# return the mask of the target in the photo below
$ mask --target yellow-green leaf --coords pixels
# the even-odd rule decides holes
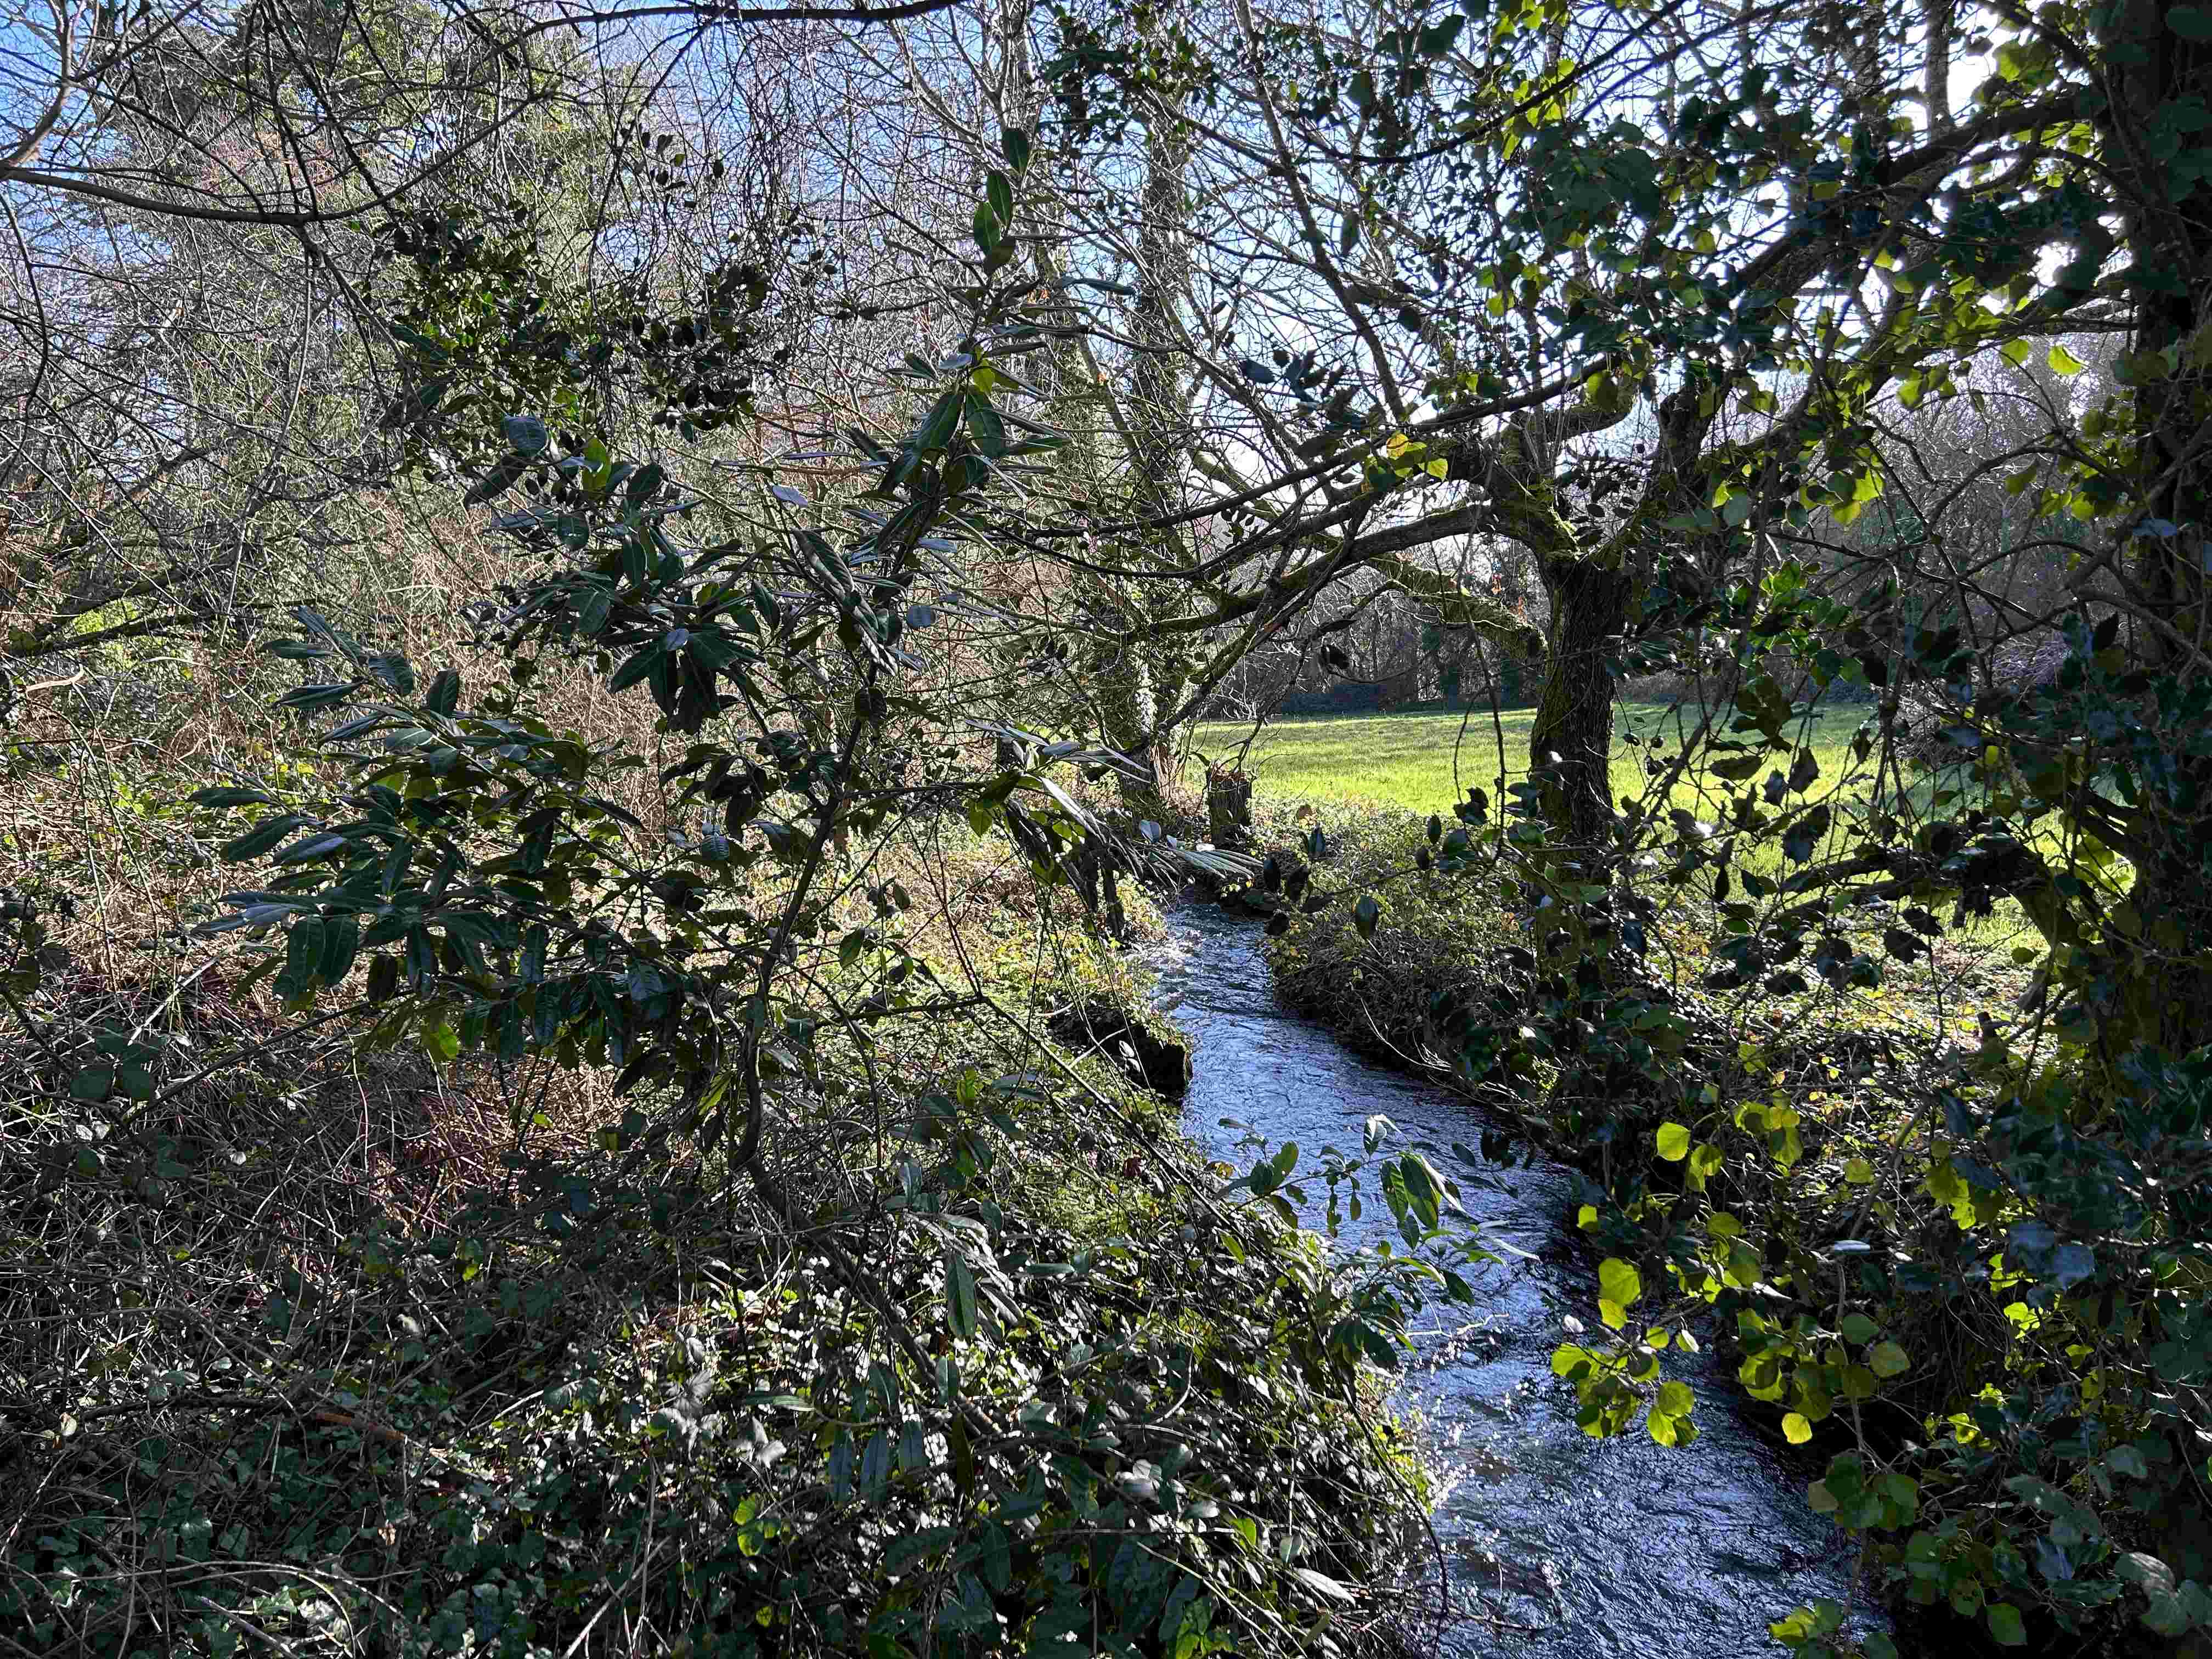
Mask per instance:
[[[1791,1444],[1804,1444],[1812,1438],[1812,1426],[1808,1419],[1801,1413],[1793,1412],[1784,1415],[1783,1421],[1783,1429],[1786,1438]]]
[[[1601,1298],[1624,1309],[1636,1302],[1643,1293],[1640,1276],[1634,1265],[1617,1258],[1607,1258],[1601,1262],[1599,1271],[1599,1286]]]
[[[1657,1156],[1667,1161],[1680,1162],[1688,1155],[1691,1134],[1687,1127],[1668,1121],[1659,1127],[1656,1137]]]
[[[2046,361],[2053,372],[2062,376],[2070,376],[2080,373],[2088,366],[2074,356],[2063,343],[2054,343],[2048,350]]]

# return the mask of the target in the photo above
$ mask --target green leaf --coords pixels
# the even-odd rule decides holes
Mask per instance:
[[[2016,1607],[2008,1603],[1991,1603],[1986,1610],[1986,1619],[1992,1638],[2000,1646],[2019,1647],[2027,1645],[2027,1636],[2021,1613]]]
[[[1879,1328],[1875,1321],[1863,1313],[1853,1313],[1846,1316],[1839,1323],[1839,1331],[1845,1340],[1855,1344],[1863,1344],[1872,1340],[1877,1334]]]
[[[933,406],[913,441],[915,448],[923,453],[945,447],[952,436],[963,409],[964,394],[961,387],[954,386],[943,394]]]
[[[1910,1369],[1911,1363],[1905,1351],[1894,1341],[1885,1341],[1877,1344],[1869,1351],[1867,1357],[1868,1366],[1878,1376],[1886,1378],[1899,1376]]]
[[[1688,1385],[1678,1381],[1671,1381],[1661,1386],[1657,1393],[1654,1409],[1666,1415],[1678,1418],[1688,1416],[1695,1407],[1695,1397]]]
[[[963,1255],[950,1250],[945,1254],[947,1319],[953,1334],[964,1340],[973,1338],[977,1328],[976,1288],[973,1273]]]
[[[1354,908],[1354,920],[1356,927],[1362,938],[1373,939],[1379,925],[1380,911],[1378,902],[1371,895],[1362,896]]]
[[[610,692],[621,692],[645,678],[664,653],[660,642],[657,640],[629,658],[611,678],[608,687]]]
[[[431,712],[443,715],[451,715],[457,707],[462,684],[461,677],[458,671],[448,669],[439,672],[423,697],[425,705]]]
[[[2062,376],[2072,376],[2083,371],[2088,365],[2074,356],[2063,343],[2055,343],[2050,347],[2046,358],[2047,363],[2053,372]]]
[[[534,456],[543,452],[550,443],[550,432],[545,422],[534,416],[511,414],[502,418],[502,434],[513,449],[520,454]]]
[[[479,505],[495,499],[507,492],[530,471],[530,463],[525,457],[516,454],[505,458],[488,474],[470,489],[464,496],[464,506]]]
[[[1300,1567],[1294,1570],[1295,1575],[1311,1589],[1336,1601],[1348,1604],[1355,1599],[1352,1591],[1340,1582],[1314,1569]]]
[[[977,448],[983,455],[994,459],[1005,455],[1009,447],[1003,422],[997,410],[986,398],[970,392],[965,398],[965,418],[969,432]]]
[[[315,969],[316,975],[326,985],[336,985],[343,980],[352,966],[358,949],[360,933],[358,920],[353,915],[330,916],[322,928],[319,957]]]
[[[1624,1309],[1634,1304],[1642,1295],[1641,1278],[1635,1266],[1617,1258],[1607,1258],[1598,1269],[1601,1298]]]
[[[1009,166],[1017,173],[1024,171],[1029,164],[1032,153],[1031,139],[1026,131],[1018,128],[1008,127],[1001,130],[1001,152]]]
[[[221,855],[227,862],[240,862],[268,852],[307,820],[301,815],[287,814],[267,821],[228,843],[221,850]]]
[[[1680,1162],[1688,1156],[1691,1142],[1691,1133],[1687,1127],[1670,1121],[1661,1125],[1656,1133],[1656,1150],[1660,1158],[1669,1162]]]
[[[458,1057],[460,1048],[459,1035],[449,1023],[441,1021],[423,1030],[422,1042],[424,1052],[441,1063],[450,1063]]]
[[[1011,182],[1004,173],[994,171],[988,175],[986,185],[986,199],[1000,226],[1010,226],[1013,215],[1013,199]]]
[[[1785,1437],[1791,1444],[1804,1444],[1812,1438],[1812,1425],[1803,1414],[1793,1412],[1784,1416],[1782,1425]]]
[[[601,587],[593,587],[577,605],[577,629],[586,636],[597,635],[605,625],[611,610],[612,597],[610,590]]]

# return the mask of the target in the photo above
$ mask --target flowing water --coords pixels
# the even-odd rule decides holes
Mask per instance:
[[[1607,1443],[1588,1439],[1573,1422],[1573,1392],[1548,1366],[1566,1314],[1590,1315],[1596,1302],[1590,1273],[1565,1238],[1577,1187],[1571,1171],[1543,1164],[1500,1172],[1497,1185],[1461,1182],[1467,1210],[1538,1259],[1486,1268],[1477,1283],[1480,1310],[1435,1309],[1397,1395],[1401,1407],[1419,1414],[1443,1494],[1434,1517],[1455,1608],[1444,1652],[1516,1659],[1725,1659],[1779,1651],[1765,1626],[1799,1603],[1847,1593],[1850,1559],[1839,1535],[1806,1507],[1807,1470],[1780,1457],[1732,1411],[1732,1381],[1711,1358],[1668,1357],[1669,1371],[1698,1393],[1700,1438],[1686,1451],[1659,1448],[1638,1428]],[[1449,1144],[1474,1141],[1481,1125],[1466,1102],[1435,1086],[1374,1066],[1276,1005],[1256,926],[1205,906],[1172,915],[1173,939],[1156,954],[1161,1008],[1198,1042],[1185,1127],[1220,1158],[1249,1163],[1224,1116],[1249,1122],[1274,1145],[1297,1140],[1304,1168],[1324,1143],[1357,1152],[1370,1115],[1389,1116],[1403,1142],[1432,1139],[1439,1169],[1458,1170]],[[1394,1224],[1379,1199],[1349,1231],[1389,1237]],[[1317,1180],[1307,1190],[1317,1212],[1326,1189]]]

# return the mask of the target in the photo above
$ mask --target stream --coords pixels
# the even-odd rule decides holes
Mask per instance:
[[[1441,1495],[1434,1516],[1456,1614],[1443,1633],[1446,1655],[1522,1659],[1732,1659],[1779,1650],[1765,1627],[1797,1604],[1847,1593],[1850,1557],[1841,1536],[1808,1510],[1802,1493],[1812,1472],[1777,1455],[1733,1409],[1734,1380],[1711,1356],[1668,1355],[1668,1372],[1697,1391],[1699,1439],[1685,1451],[1659,1448],[1638,1426],[1611,1442],[1592,1441],[1576,1426],[1572,1387],[1553,1376],[1548,1362],[1568,1312],[1594,1319],[1594,1279],[1569,1235],[1576,1177],[1562,1166],[1541,1163],[1504,1171],[1497,1185],[1461,1182],[1465,1207],[1495,1234],[1539,1256],[1486,1268],[1476,1280],[1479,1308],[1431,1307],[1395,1400],[1419,1424]],[[1273,1145],[1297,1141],[1304,1170],[1324,1143],[1357,1153],[1366,1118],[1379,1112],[1399,1126],[1392,1147],[1433,1140],[1440,1170],[1466,1173],[1448,1152],[1452,1140],[1474,1142],[1481,1124],[1467,1102],[1431,1084],[1376,1066],[1277,1005],[1256,925],[1201,904],[1170,913],[1171,939],[1152,953],[1161,1009],[1197,1042],[1184,1127],[1212,1155],[1246,1167],[1252,1155],[1223,1117],[1249,1121]],[[1395,1236],[1391,1216],[1369,1181],[1364,1221],[1346,1227],[1346,1241]],[[1319,1228],[1325,1183],[1309,1185],[1308,1224]]]

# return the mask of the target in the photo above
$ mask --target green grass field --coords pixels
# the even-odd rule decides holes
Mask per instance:
[[[1264,806],[1302,800],[1358,803],[1423,814],[1445,813],[1476,786],[1499,800],[1500,745],[1507,784],[1526,775],[1533,709],[1492,715],[1488,711],[1297,717],[1270,723],[1252,743],[1244,764],[1256,775],[1255,797]],[[1701,714],[1698,706],[1626,702],[1618,708],[1611,789],[1615,799],[1643,793],[1642,757],[1679,755],[1682,738],[1695,732]],[[1871,768],[1856,762],[1848,751],[1851,738],[1872,711],[1865,706],[1843,706],[1817,712],[1794,728],[1820,763],[1811,798],[1844,805],[1866,799]],[[1994,915],[1967,922],[1964,936],[1985,947],[2034,940],[2015,902],[2001,901]],[[1252,733],[1249,724],[1203,724],[1196,733],[1195,750],[1213,762],[1233,757]],[[1717,820],[1727,812],[1727,795],[1678,784],[1669,804]],[[1739,864],[1771,878],[1784,873],[1782,849],[1768,842],[1739,850]],[[1924,772],[1910,787],[1915,805],[1925,808],[1939,781]],[[1741,789],[1713,781],[1716,790]]]
[[[1445,811],[1479,786],[1498,799],[1501,771],[1507,784],[1526,775],[1533,709],[1492,715],[1487,711],[1298,717],[1270,723],[1252,744],[1244,764],[1256,775],[1261,797],[1356,800],[1421,812]],[[1831,783],[1849,769],[1848,744],[1870,710],[1849,707],[1824,711],[1801,727],[1820,764],[1822,779]],[[1616,724],[1642,738],[1694,732],[1700,714],[1696,705],[1622,704]],[[1217,722],[1200,726],[1195,747],[1211,760],[1234,755],[1252,732],[1250,726]],[[1612,771],[1614,798],[1644,791],[1640,759],[1652,750],[1618,743]],[[1676,805],[1695,806],[1694,791],[1678,788]],[[1679,752],[1680,741],[1657,752]]]

